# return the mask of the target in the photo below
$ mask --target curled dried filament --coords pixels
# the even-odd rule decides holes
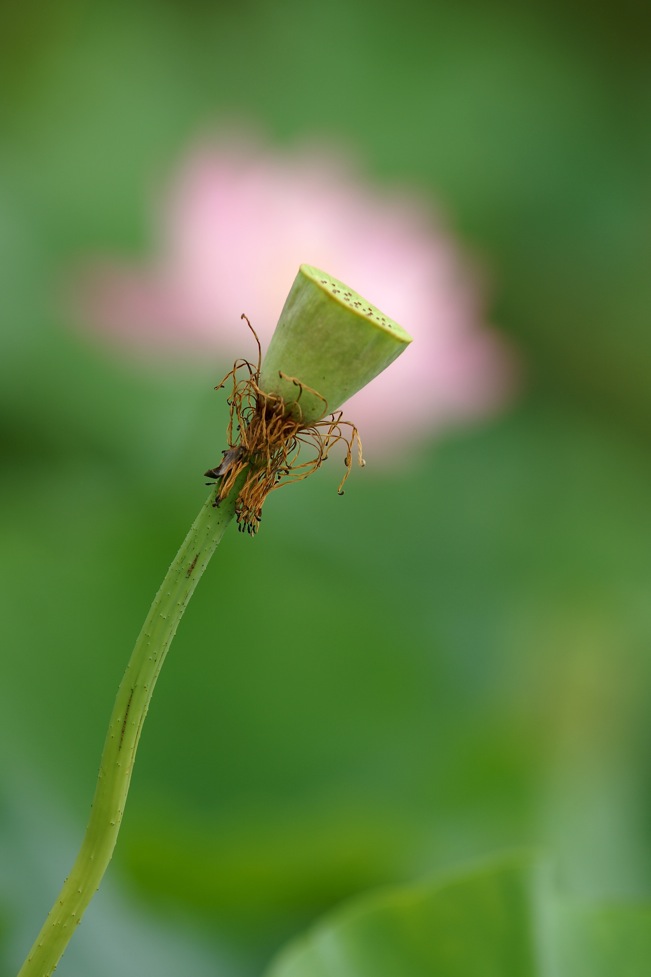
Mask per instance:
[[[204,474],[220,482],[213,505],[218,506],[230,493],[242,473],[247,472],[234,507],[239,529],[253,535],[258,531],[264,502],[271,491],[287,483],[304,479],[316,471],[328,457],[332,448],[341,442],[345,445],[345,472],[338,489],[340,495],[351,470],[355,445],[360,466],[364,465],[361,441],[356,426],[343,418],[342,412],[338,411],[312,424],[304,424],[300,402],[304,389],[323,401],[325,415],[328,404],[319,393],[295,378],[280,374],[282,378],[300,387],[296,400],[287,405],[280,395],[264,392],[259,385],[261,350],[259,340],[248,319],[243,316],[254,335],[258,348],[258,366],[240,358],[215,389],[222,389],[232,378],[232,386],[228,399],[230,411],[227,432],[228,445],[219,464]],[[310,451],[308,459],[303,460],[306,451]]]

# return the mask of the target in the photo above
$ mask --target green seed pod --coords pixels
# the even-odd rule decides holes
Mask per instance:
[[[412,340],[409,334],[398,324],[337,279],[309,265],[301,265],[289,294],[262,364],[259,385],[264,392],[281,396],[287,405],[300,400],[300,416],[306,426],[335,410],[394,361]]]

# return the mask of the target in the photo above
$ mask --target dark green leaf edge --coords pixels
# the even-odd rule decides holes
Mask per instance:
[[[387,887],[353,898],[315,924],[307,933],[289,943],[273,961],[263,977],[615,977],[647,977],[651,970],[651,903],[606,904],[561,896],[548,861],[538,853],[521,851],[502,854],[471,867],[410,885]]]

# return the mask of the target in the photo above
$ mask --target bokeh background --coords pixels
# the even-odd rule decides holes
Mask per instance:
[[[2,605],[0,843],[0,961],[13,974],[50,904],[80,841],[115,688],[151,598],[205,494],[200,473],[215,462],[226,411],[211,389],[232,359],[151,363],[84,331],[66,311],[71,268],[102,252],[140,260],[152,250],[149,201],[199,134],[244,121],[282,151],[313,137],[354,153],[374,185],[416,187],[439,207],[460,248],[482,267],[486,314],[520,359],[521,385],[502,412],[423,438],[409,455],[354,475],[344,500],[336,497],[337,472],[327,471],[270,499],[263,532],[254,542],[231,531],[197,592],[163,672],[143,736],[127,814],[110,874],[60,967],[61,974],[259,974],[277,947],[330,905],[373,884],[407,880],[508,847],[531,844],[551,853],[566,890],[587,895],[651,895],[651,334],[651,128],[648,10],[630,0],[596,9],[593,4],[334,0],[330,3],[80,2],[4,4],[0,9],[0,336]]]

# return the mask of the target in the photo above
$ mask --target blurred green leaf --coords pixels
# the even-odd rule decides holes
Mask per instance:
[[[539,860],[523,855],[511,855],[484,867],[443,880],[387,890],[357,899],[330,916],[282,952],[266,973],[266,977],[443,977],[575,977],[646,977],[651,956],[651,906],[610,907],[571,904],[559,898]]]
[[[651,960],[651,906],[647,904],[599,905],[584,903],[564,903],[559,913],[555,936],[561,977],[644,977],[648,974]]]
[[[527,857],[514,857],[503,862],[441,883],[438,879],[425,884],[387,890],[356,900],[313,929],[307,936],[291,945],[270,968],[266,977],[400,977],[499,977],[538,975],[538,949],[534,941],[536,910],[536,893],[540,885],[539,868]]]

